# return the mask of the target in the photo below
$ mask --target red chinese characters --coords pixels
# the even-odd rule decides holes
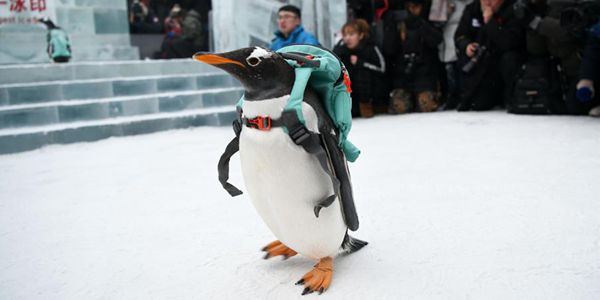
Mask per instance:
[[[42,12],[46,10],[46,0],[30,0],[30,7],[31,11],[35,11]]]
[[[25,5],[25,0],[11,0],[10,9],[11,12],[21,12],[27,10],[26,6]]]
[[[29,8],[27,5],[27,0],[10,0],[10,12],[20,13],[24,11],[39,12],[44,12],[47,8],[46,4],[46,0],[29,0]],[[0,5],[7,4],[5,0],[0,0]]]

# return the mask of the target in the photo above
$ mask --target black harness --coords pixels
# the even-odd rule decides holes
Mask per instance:
[[[218,164],[219,180],[225,190],[233,197],[241,195],[242,191],[228,182],[229,176],[229,163],[232,156],[239,151],[239,139],[243,126],[254,129],[263,131],[267,131],[275,127],[286,127],[290,137],[295,144],[302,147],[309,153],[316,156],[322,168],[329,176],[333,184],[335,194],[328,197],[322,201],[323,205],[320,207],[326,207],[331,204],[337,195],[340,195],[340,183],[335,173],[331,160],[326,150],[326,146],[320,135],[307,129],[305,125],[301,123],[295,111],[284,111],[280,119],[273,119],[261,116],[251,119],[243,117],[241,109],[238,108],[238,117],[232,124],[236,136],[230,141],[220,159]],[[315,213],[318,217],[318,211],[315,206]]]

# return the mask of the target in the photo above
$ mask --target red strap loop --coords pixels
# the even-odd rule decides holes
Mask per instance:
[[[351,86],[351,82],[350,77],[349,77],[347,72],[343,71],[344,83],[344,84],[346,87],[346,91],[349,93],[353,92],[352,91]]]

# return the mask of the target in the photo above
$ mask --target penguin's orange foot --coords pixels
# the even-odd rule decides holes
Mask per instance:
[[[264,259],[268,259],[272,257],[279,256],[283,256],[284,260],[289,258],[290,257],[297,255],[297,252],[277,240],[269,244],[262,249],[262,251],[266,252]]]
[[[313,270],[305,274],[296,284],[299,285],[303,284],[305,288],[301,294],[304,295],[317,291],[321,294],[330,286],[332,280],[333,272],[333,260],[331,256],[323,258],[315,265]]]

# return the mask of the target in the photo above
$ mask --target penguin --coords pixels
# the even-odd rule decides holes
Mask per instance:
[[[314,292],[323,293],[331,284],[333,273],[333,260],[336,255],[354,253],[368,243],[349,236],[348,229],[356,230],[358,223],[349,185],[341,189],[351,196],[342,197],[336,192],[330,176],[316,157],[294,142],[282,126],[261,130],[245,125],[239,135],[239,149],[242,174],[249,197],[261,218],[277,239],[264,247],[265,259],[280,256],[285,259],[300,254],[317,262],[313,269],[304,275],[296,284],[304,286],[302,295]],[[294,69],[281,54],[259,47],[249,47],[221,54],[198,53],[192,57],[196,60],[220,68],[241,82],[244,88],[244,100],[241,112],[244,120],[268,117],[275,123],[281,119],[295,81]],[[318,95],[308,86],[301,106],[306,128],[320,137],[329,157],[329,166],[338,179],[349,184],[347,163],[337,142],[336,129]]]

